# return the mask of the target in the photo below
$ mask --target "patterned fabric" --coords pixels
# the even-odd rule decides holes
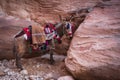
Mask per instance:
[[[45,34],[49,34],[56,30],[54,25],[50,23],[46,24],[46,26],[44,28]]]
[[[26,40],[28,40],[31,36],[29,29],[30,28],[23,28],[23,30],[25,34],[24,37],[25,35]]]
[[[49,23],[45,25],[47,26],[44,27],[44,31],[46,35],[46,37],[47,39],[45,40],[50,40],[56,36],[55,28],[53,24]]]
[[[41,26],[33,25],[32,28],[32,38],[33,44],[40,44],[45,43],[46,39],[46,37],[44,31],[44,30]]]

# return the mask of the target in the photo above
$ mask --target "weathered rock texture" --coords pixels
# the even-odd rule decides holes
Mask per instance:
[[[41,23],[45,21],[49,21],[53,22],[55,21],[59,21],[59,15],[66,16],[68,12],[75,11],[80,9],[89,7],[94,6],[98,3],[96,2],[103,1],[101,0],[1,0],[0,3],[0,12],[5,12],[7,14],[19,17],[25,19],[29,20],[33,20],[37,22]]]
[[[95,6],[99,1],[103,1],[101,0],[0,0],[0,55],[0,59],[7,58],[11,58],[13,55],[12,49],[13,47],[13,37],[18,31],[22,29],[22,27],[25,27],[31,24],[33,22],[29,22],[32,21],[37,22],[43,24],[45,23],[43,22],[58,22],[59,20],[59,15],[61,15],[63,19],[66,15],[67,17],[69,12],[73,12],[76,11],[76,12],[82,9],[82,8],[86,8]],[[65,51],[63,50],[63,52],[67,52]],[[64,44],[67,45],[68,47],[68,44]],[[62,46],[61,50],[63,48]],[[76,14],[77,15],[80,13]],[[80,18],[76,18],[78,19]],[[76,22],[76,20],[74,21]],[[13,16],[15,17],[12,17]],[[28,21],[25,21],[26,20]],[[77,20],[78,21],[80,20]]]
[[[16,35],[21,29],[22,31],[22,28],[27,26],[33,23],[28,21],[27,21],[19,19],[20,18],[16,18],[11,16],[7,17],[9,16],[6,17],[4,16],[0,16],[0,59],[7,58],[7,59],[10,58],[8,59],[13,58],[13,47],[14,43],[13,45],[14,37],[15,33]]]
[[[68,56],[65,61],[67,69],[73,74],[73,76],[80,80],[120,80],[120,1],[118,0],[114,0],[110,2],[109,1],[110,6],[104,6],[104,8],[94,8],[92,12],[87,16],[85,20],[79,27],[75,34],[68,52]]]

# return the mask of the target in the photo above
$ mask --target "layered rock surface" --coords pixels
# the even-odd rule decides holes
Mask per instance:
[[[37,22],[41,24],[44,24],[44,22],[58,22],[60,18],[59,17],[60,14],[62,17],[70,15],[68,13],[73,11],[77,11],[76,12],[83,8],[86,8],[91,6],[95,6],[98,1],[102,1],[100,0],[86,0],[82,1],[78,0],[71,1],[71,0],[38,0],[0,0],[0,50],[1,56],[0,54],[0,59],[7,58],[9,58],[13,57],[13,51],[12,53],[13,43],[13,37],[16,33],[22,29],[22,27],[25,27],[31,24],[32,23],[31,21]],[[62,52],[59,54],[66,53],[66,49],[64,47],[63,47],[57,49],[61,49],[58,51]],[[62,41],[64,42],[68,49],[69,44],[67,44],[65,43],[69,41]],[[62,48],[63,51],[61,51]],[[61,46],[63,46],[62,44]],[[64,51],[63,49],[64,48]]]
[[[109,3],[112,6],[107,6],[103,8],[94,8],[92,12],[86,17],[85,21],[81,24],[76,32],[72,41],[70,47],[68,51],[68,56],[65,61],[66,66],[69,71],[73,74],[73,76],[80,80],[119,80],[120,78],[120,3],[119,5],[120,1],[118,0],[114,0]]]
[[[95,6],[97,2],[101,1],[103,0],[9,0],[11,1],[7,0],[1,0],[0,3],[0,12],[1,12],[11,15],[19,17],[25,19],[29,20],[33,20],[39,23],[46,22],[44,21],[49,21],[53,22],[55,21],[59,21],[59,15],[62,15],[62,17],[66,16],[68,12],[75,11],[80,9],[89,7],[94,6]]]
[[[7,59],[13,58],[13,48],[14,44],[13,43],[14,39],[14,35],[17,34],[21,29],[22,31],[22,28],[30,25],[31,24],[33,23],[28,21],[27,21],[17,18],[10,16],[0,16],[0,59],[8,58]]]

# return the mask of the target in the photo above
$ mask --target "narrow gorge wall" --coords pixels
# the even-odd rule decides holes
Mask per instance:
[[[0,3],[0,11],[5,13],[6,14],[7,14],[19,17],[25,19],[29,20],[33,20],[40,23],[44,21],[59,21],[59,15],[62,15],[64,17],[66,16],[68,12],[74,11],[84,8],[95,6],[98,2],[102,2],[102,0],[1,0]]]
[[[68,51],[68,55],[65,61],[67,69],[71,72],[76,79],[81,80],[120,80],[120,1],[118,0],[113,0],[109,2],[109,6],[105,6],[100,8],[94,8],[93,11],[89,13],[85,19],[85,21],[81,24],[76,32],[75,31],[74,37],[71,43],[70,47]]]
[[[69,14],[68,13],[76,11],[76,12],[84,8],[87,8],[95,6],[98,2],[104,2],[101,0],[0,0],[0,34],[0,50],[1,56],[0,54],[0,59],[7,58],[11,58],[13,55],[12,49],[13,47],[13,37],[18,31],[22,29],[22,27],[25,27],[29,25],[34,22],[35,22],[39,23],[43,25],[46,22],[58,22],[60,21],[59,14],[60,16],[61,14],[62,18],[69,16]]]
[[[5,58],[9,59],[13,58],[13,54],[12,50],[13,46],[13,36],[24,27],[25,27],[35,22],[39,23],[43,25],[46,22],[51,22],[55,23],[60,21],[59,15],[61,15],[63,19],[64,18],[75,12],[76,15],[79,15],[81,9],[87,9],[89,13],[85,19],[85,21],[80,25],[78,29],[75,33],[69,49],[67,53],[68,54],[66,60],[65,58],[65,63],[67,68],[72,74],[76,79],[85,80],[119,80],[120,78],[120,26],[120,0],[0,0],[0,59],[4,59]],[[80,22],[75,20],[79,25]],[[78,18],[77,16],[76,19]]]

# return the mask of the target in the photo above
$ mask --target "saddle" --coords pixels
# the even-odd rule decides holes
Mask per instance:
[[[46,39],[46,38],[43,28],[40,26],[33,25],[32,28],[32,44],[40,44],[45,43]]]

